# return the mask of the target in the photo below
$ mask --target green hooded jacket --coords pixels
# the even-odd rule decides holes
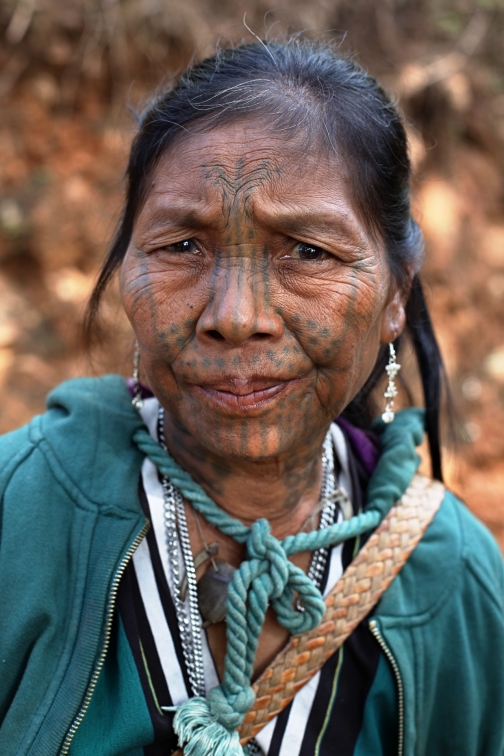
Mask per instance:
[[[49,396],[47,412],[22,428],[0,438],[0,755],[5,756],[54,756],[68,751],[95,693],[104,702],[113,692],[113,681],[100,674],[106,656],[117,588],[124,568],[149,527],[138,502],[138,483],[143,457],[131,439],[142,420],[132,407],[126,384],[118,375],[97,379],[78,379],[61,385]],[[504,756],[504,572],[501,554],[491,535],[449,491],[417,549],[379,602],[370,626],[395,672],[400,729],[398,751],[408,756]],[[422,438],[422,414],[418,409],[398,413],[390,431],[378,425],[377,432],[397,435],[394,455],[383,455],[369,484],[368,497],[377,506],[402,495],[419,463],[413,448]],[[142,753],[128,747],[128,727],[144,728],[148,739],[150,720],[133,664],[127,702],[128,722],[106,722],[108,737],[116,740],[118,755]],[[372,742],[358,744],[359,754],[374,754]],[[91,736],[83,751],[94,755]],[[379,713],[367,712],[368,722]]]

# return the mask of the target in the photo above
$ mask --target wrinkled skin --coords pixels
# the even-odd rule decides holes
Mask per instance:
[[[353,398],[369,376],[381,345],[396,338],[405,326],[403,298],[391,276],[383,245],[369,234],[351,199],[346,166],[334,157],[323,158],[292,137],[271,135],[257,122],[241,123],[183,137],[160,159],[151,178],[151,185],[135,222],[133,236],[122,267],[121,288],[124,306],[138,339],[145,374],[154,393],[166,409],[166,442],[174,455],[224,508],[248,524],[261,515],[269,518],[274,534],[281,538],[300,529],[319,499],[321,445],[330,423]],[[285,640],[283,632],[271,617],[260,641],[258,670]],[[204,523],[206,540],[221,542],[221,555],[238,565],[242,549]],[[188,514],[195,554],[204,546],[192,512]],[[306,568],[310,555],[299,555],[294,561]]]

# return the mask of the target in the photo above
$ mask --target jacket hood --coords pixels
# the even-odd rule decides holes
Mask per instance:
[[[133,433],[144,424],[138,413],[134,410],[125,380],[120,375],[109,375],[101,378],[80,378],[64,382],[48,396],[46,413],[40,417],[40,431],[45,449],[53,456],[57,467],[63,471],[77,489],[102,509],[111,506],[110,498],[103,492],[112,490],[132,492],[116,504],[129,512],[140,513],[137,491],[143,456],[132,440]]]

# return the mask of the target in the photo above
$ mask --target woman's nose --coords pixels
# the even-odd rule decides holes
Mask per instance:
[[[238,257],[229,260],[214,273],[211,295],[205,309],[200,316],[196,329],[199,336],[221,341],[237,346],[250,339],[279,338],[283,332],[283,323],[281,317],[271,308],[269,285],[265,271],[257,270],[253,262],[245,258]]]

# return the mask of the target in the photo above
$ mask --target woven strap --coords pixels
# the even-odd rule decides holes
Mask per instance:
[[[295,695],[321,668],[326,661],[343,643],[361,621],[366,617],[403,566],[420,540],[439,507],[444,496],[444,486],[423,476],[415,475],[409,487],[398,504],[394,506],[378,528],[371,536],[325,599],[326,609],[322,622],[318,627],[302,635],[292,636],[288,644],[253,686],[257,698],[239,730],[242,744],[254,737],[264,725],[276,716],[288,705]]]
[[[377,603],[394,578],[398,574],[417,545],[441,504],[445,491],[443,484],[417,474],[399,502],[394,506],[354,559],[325,600],[326,610],[320,625],[308,633],[292,636],[289,642],[253,686],[256,697],[255,703],[246,715],[239,731],[243,746],[289,704],[295,695],[321,668]],[[182,756],[180,750],[173,756]]]

